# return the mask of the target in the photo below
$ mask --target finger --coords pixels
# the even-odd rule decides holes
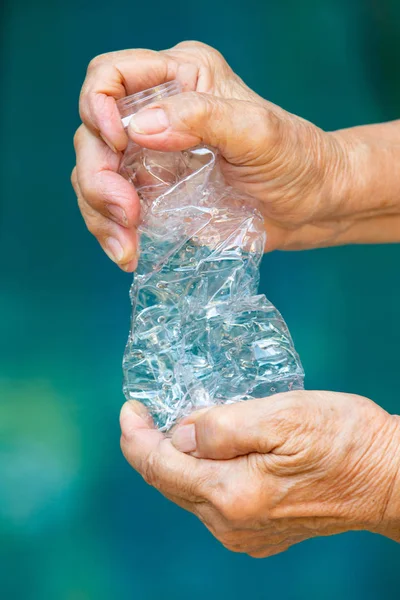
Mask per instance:
[[[120,421],[122,434],[121,439],[121,447],[124,455],[133,468],[139,472],[149,484],[160,490],[163,494],[178,497],[186,501],[193,502],[201,500],[208,494],[213,478],[213,467],[205,461],[199,461],[192,457],[182,454],[175,449],[168,438],[148,423],[142,415],[138,414],[137,403],[127,402],[122,407]]]
[[[292,432],[294,422],[301,421],[301,412],[303,408],[301,392],[290,392],[285,394],[278,394],[266,399],[258,399],[227,405],[214,407],[201,413],[195,414],[185,420],[185,424],[176,428],[172,436],[172,442],[176,448],[184,452],[188,452],[197,457],[216,459],[228,459],[254,452],[267,453],[274,451],[282,444]],[[188,419],[192,419],[192,423],[188,423]]]
[[[72,182],[78,197],[78,203],[88,228],[97,238],[109,257],[126,271],[132,271],[137,261],[137,233],[136,228],[139,222],[140,204],[138,196],[134,187],[115,171],[119,168],[119,157],[110,151],[106,145],[89,131],[85,126],[81,126],[74,139],[77,157],[77,166],[72,175]]]
[[[189,92],[170,97],[138,112],[131,118],[128,128],[128,135],[141,146],[157,150],[178,151],[203,143],[218,148],[226,159],[233,164],[247,163],[265,156],[269,146],[274,145],[277,132],[279,128],[278,117],[268,110],[267,105],[251,103],[233,99],[225,99],[207,94]]]
[[[90,63],[80,98],[80,114],[83,122],[95,132],[100,134],[112,149],[119,151],[126,147],[127,137],[121,123],[115,100],[123,97],[175,79],[179,81],[184,89],[194,89],[197,79],[197,67],[192,64],[187,64],[171,58],[165,53],[161,53],[149,50],[138,49],[112,53],[98,57]]]
[[[96,211],[106,217],[127,228],[138,225],[140,210],[140,202],[136,191],[132,184],[117,173],[120,165],[121,155],[117,155],[110,151],[108,147],[85,126],[81,126],[76,133],[74,140],[77,162],[76,175],[82,195],[87,203]]]
[[[88,230],[96,237],[104,251],[110,259],[120,266],[121,269],[127,272],[131,272],[136,269],[138,261],[138,237],[136,228],[127,229],[108,219],[92,208],[85,200],[82,194],[76,174],[76,169],[74,169],[71,178],[74,189],[77,196],[78,205]]]

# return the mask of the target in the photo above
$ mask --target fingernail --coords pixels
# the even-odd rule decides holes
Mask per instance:
[[[124,226],[128,225],[128,222],[126,214],[123,208],[114,204],[107,204],[107,209],[111,216],[119,223]]]
[[[195,427],[194,423],[189,425],[185,425],[177,428],[174,432],[171,439],[172,443],[175,447],[178,450],[185,453],[194,452],[197,446],[196,442]]]
[[[136,270],[138,265],[139,256],[136,250],[135,250],[132,258],[127,262],[119,265],[121,269],[127,272],[131,272]]]
[[[153,426],[154,426],[154,423],[152,418],[147,408],[141,402],[134,400],[129,400],[128,403],[133,411],[143,419],[149,424]]]
[[[119,265],[122,270],[128,273],[132,272],[136,269],[135,268],[132,264],[132,261],[128,262],[130,263],[124,264]]]
[[[125,402],[121,409],[120,416],[120,421],[121,433],[124,439],[129,442],[134,434],[139,429],[143,429],[144,423],[149,428],[154,428],[154,423],[150,414],[144,406],[137,401],[130,401]]]
[[[110,237],[105,240],[105,251],[111,260],[117,263],[121,261],[124,255],[123,249],[119,241],[114,238]]]
[[[148,412],[145,406],[140,402],[136,400],[128,400],[127,403],[128,404],[130,409],[141,416],[147,416]]]
[[[160,133],[169,127],[169,120],[164,110],[157,108],[149,109],[143,110],[132,116],[129,125],[133,132],[147,135]]]
[[[135,409],[131,406],[129,401],[125,402],[121,409],[120,416],[120,420],[121,434],[128,442],[130,438],[135,425],[136,425],[139,418]]]
[[[108,140],[100,133],[100,136],[101,138],[112,151],[117,154],[118,153],[116,149],[110,141]]]

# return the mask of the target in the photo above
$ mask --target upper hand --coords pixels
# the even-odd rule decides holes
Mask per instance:
[[[214,535],[229,549],[261,558],[284,551],[293,544],[314,536],[334,534],[349,530],[366,529],[399,539],[398,531],[393,534],[391,518],[395,512],[393,494],[399,463],[396,457],[399,439],[399,422],[370,400],[349,394],[304,391],[278,394],[273,397],[207,409],[189,417],[176,428],[171,440],[154,428],[144,407],[138,403],[126,403],[121,411],[122,449],[129,463],[141,473],[147,482],[156,487],[167,497],[197,515]]]
[[[141,146],[161,150],[179,150],[203,143],[217,147],[223,156],[222,167],[227,182],[258,199],[266,220],[267,248],[301,248],[332,244],[348,226],[348,205],[345,219],[340,219],[339,208],[350,188],[349,159],[346,146],[339,136],[329,133],[263,99],[245,85],[217,51],[201,43],[185,42],[167,51],[131,50],[101,55],[90,63],[80,97],[80,112],[83,123],[75,135],[77,162],[72,178],[81,211],[88,228],[97,238],[108,255],[127,271],[135,269],[137,258],[137,244],[136,229],[140,219],[138,197],[132,185],[117,174],[121,156],[128,140],[117,111],[115,99],[173,79],[180,80],[184,93],[167,99],[141,112],[128,128],[128,135]]]

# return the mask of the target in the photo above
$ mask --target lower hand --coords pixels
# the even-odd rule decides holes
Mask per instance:
[[[329,535],[351,530],[368,530],[384,534],[400,541],[399,529],[392,525],[400,516],[398,501],[394,490],[398,490],[397,472],[399,467],[398,446],[400,438],[400,422],[367,398],[341,393],[299,391],[203,410],[185,419],[174,431],[171,440],[155,429],[145,408],[137,402],[126,402],[121,412],[121,447],[129,463],[140,472],[146,481],[161,491],[165,496],[196,515],[222,544],[231,550],[246,553],[254,557],[265,557],[282,552],[292,545],[312,537]]]

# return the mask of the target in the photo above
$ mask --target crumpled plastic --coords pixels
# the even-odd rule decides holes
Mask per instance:
[[[210,406],[269,396],[274,393],[303,388],[304,373],[288,329],[281,315],[265,296],[258,294],[259,268],[265,245],[266,236],[263,219],[253,199],[224,183],[219,167],[218,153],[214,149],[203,146],[180,152],[159,152],[141,148],[130,141],[122,161],[120,173],[136,187],[141,201],[140,256],[130,293],[132,308],[131,328],[123,359],[123,391],[126,398],[140,401],[147,407],[159,430],[168,431],[181,419],[195,410]],[[151,90],[144,93],[151,99]]]

